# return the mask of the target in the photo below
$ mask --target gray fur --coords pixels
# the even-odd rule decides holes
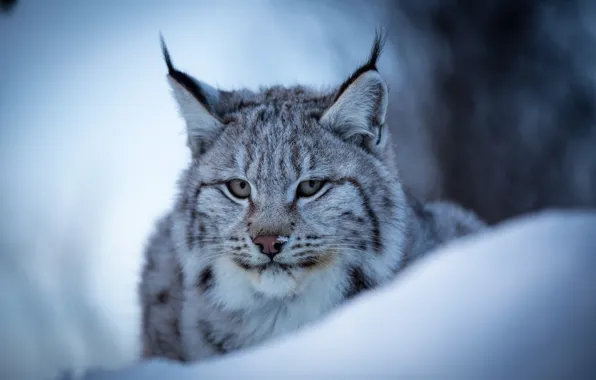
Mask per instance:
[[[445,241],[479,230],[484,225],[470,213],[450,204],[421,204],[406,195],[395,167],[390,136],[384,125],[388,90],[375,67],[380,47],[379,39],[368,62],[337,90],[319,91],[300,86],[267,88],[255,93],[245,90],[206,95],[201,83],[174,68],[164,47],[173,91],[186,125],[193,159],[179,181],[179,197],[173,210],[160,222],[148,246],[140,290],[143,303],[143,335],[146,356],[162,356],[192,361],[237,350],[286,334],[320,318],[350,298],[392,280],[406,263]],[[290,238],[275,258],[276,266],[263,266],[269,261],[250,240],[256,235],[276,235]],[[325,184],[318,193],[309,198],[298,198],[296,192],[298,182],[310,179],[326,180]],[[236,199],[225,184],[232,179],[242,179],[250,184],[252,193],[248,199]],[[158,302],[163,292],[168,292],[167,302]]]
[[[142,315],[142,326],[152,326],[152,329],[143,329],[142,341],[146,356],[161,356],[175,360],[180,360],[184,357],[180,344],[180,334],[179,317],[182,305],[182,272],[177,260],[174,260],[175,244],[172,238],[171,217],[166,217],[157,222],[157,232],[150,238],[145,254],[146,258],[142,272],[142,281],[141,302],[143,306]]]

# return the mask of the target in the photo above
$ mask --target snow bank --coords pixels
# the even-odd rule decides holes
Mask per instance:
[[[178,379],[375,379],[388,378],[529,379],[594,378],[596,370],[593,354],[596,350],[596,279],[596,213],[573,213],[549,212],[534,218],[524,218],[507,224],[476,238],[465,239],[437,251],[409,269],[391,285],[357,299],[325,320],[297,334],[252,350],[208,362],[186,366],[162,361],[153,361],[122,371],[90,374],[84,380]]]

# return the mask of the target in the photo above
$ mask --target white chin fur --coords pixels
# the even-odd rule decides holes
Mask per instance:
[[[254,287],[257,292],[265,296],[273,298],[284,298],[293,295],[298,291],[299,285],[294,273],[291,277],[287,272],[279,268],[268,268],[260,273],[256,273],[250,276]]]

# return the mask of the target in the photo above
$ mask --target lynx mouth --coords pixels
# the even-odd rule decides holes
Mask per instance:
[[[275,261],[270,261],[264,264],[251,264],[236,258],[233,260],[237,265],[243,269],[249,271],[256,271],[261,273],[267,270],[274,271],[280,270],[286,272],[296,269],[305,269],[310,270],[330,266],[334,261],[332,252],[330,252],[316,256],[300,259],[293,263],[282,263]]]
[[[260,264],[252,266],[252,268],[257,269],[277,268],[283,269],[287,268],[292,267],[292,265],[279,263],[274,261],[270,261],[270,262],[264,264]]]
[[[238,259],[234,259],[234,262],[240,267],[248,271],[257,271],[262,272],[268,269],[273,269],[271,270],[279,269],[285,271],[290,269],[297,266],[296,265],[281,263],[273,261],[263,264],[250,264]]]

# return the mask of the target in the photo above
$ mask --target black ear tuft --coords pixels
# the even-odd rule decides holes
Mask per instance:
[[[171,61],[170,55],[165,42],[163,35],[160,33],[160,39],[161,47],[164,59],[166,63],[168,69],[168,73],[171,75],[173,71],[176,71]]]
[[[367,62],[364,66],[368,66],[372,70],[377,70],[377,62],[379,58],[382,53],[384,46],[386,42],[387,36],[386,32],[382,29],[378,29],[375,34],[375,37],[369,58]]]
[[[336,94],[334,101],[336,101],[341,95],[359,76],[368,71],[377,71],[377,63],[379,58],[382,53],[385,43],[386,43],[387,35],[385,31],[381,29],[378,29],[375,34],[375,38],[373,44],[368,60],[355,71],[353,73],[347,80],[343,82]]]
[[[160,34],[160,39],[163,56],[168,69],[168,75],[182,86],[198,101],[209,111],[213,111],[211,106],[208,101],[206,95],[197,82],[192,77],[178,70],[173,66],[172,61],[163,36],[164,35]]]

